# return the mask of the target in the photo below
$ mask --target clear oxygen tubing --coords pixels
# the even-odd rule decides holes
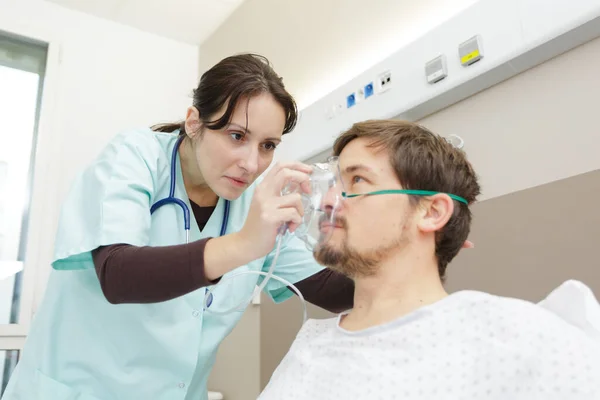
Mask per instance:
[[[303,310],[303,322],[306,322],[307,318],[307,312],[306,301],[301,293],[293,284],[286,280],[273,274],[278,258],[283,239],[284,236],[287,230],[287,225],[283,225],[280,229],[277,237],[274,257],[267,273],[260,271],[242,271],[223,278],[225,280],[229,280],[242,275],[251,274],[257,274],[265,277],[259,286],[255,288],[252,295],[248,299],[243,301],[231,308],[223,311],[214,311],[205,306],[204,310],[209,313],[216,315],[225,315],[235,311],[243,311],[256,295],[262,292],[262,291],[270,279],[274,279],[285,284],[292,289],[302,302]],[[211,294],[213,289],[218,286],[218,284],[211,287],[206,291],[204,299],[204,305],[206,305],[207,301]]]

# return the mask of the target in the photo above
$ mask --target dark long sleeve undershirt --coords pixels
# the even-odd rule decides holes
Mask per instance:
[[[102,290],[108,301],[114,304],[127,303],[156,303],[176,298],[203,287],[217,283],[206,278],[204,270],[204,249],[209,238],[187,244],[157,247],[139,247],[126,244],[117,244],[100,247],[92,252],[93,259]],[[338,273],[326,269],[295,284],[307,301],[331,312],[339,312],[352,308],[354,292],[354,284],[352,280]],[[203,229],[214,208],[200,207],[192,203],[194,214],[199,226]]]

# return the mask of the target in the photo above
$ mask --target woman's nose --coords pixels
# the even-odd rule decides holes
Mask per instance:
[[[251,175],[255,175],[258,170],[259,160],[259,154],[258,149],[255,149],[249,146],[249,150],[240,161],[240,166]]]

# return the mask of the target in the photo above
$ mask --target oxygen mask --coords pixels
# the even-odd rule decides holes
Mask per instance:
[[[283,188],[281,194],[286,195],[292,193],[300,193],[304,212],[301,224],[295,230],[292,234],[304,242],[310,251],[316,251],[330,239],[332,229],[321,229],[327,225],[332,226],[335,220],[336,212],[341,202],[341,196],[342,190],[340,186],[338,170],[338,157],[330,157],[327,162],[311,164],[312,172],[309,178],[309,186],[310,190],[306,193],[301,189],[300,185],[294,182],[290,183]]]
[[[286,234],[292,234],[304,242],[308,250],[315,252],[330,239],[332,229],[329,228],[333,225],[342,197],[342,192],[339,180],[337,157],[331,157],[324,163],[316,163],[312,165],[312,172],[309,178],[308,191],[304,192],[299,184],[292,182],[288,183],[281,191],[281,196],[293,193],[300,193],[304,214],[300,225],[292,232],[287,231],[287,224],[282,225],[280,229],[270,266],[268,272],[260,271],[242,271],[229,275],[225,275],[217,285],[206,290],[204,302],[204,308],[208,313],[216,315],[225,315],[235,311],[242,312],[252,300],[256,296],[264,289],[269,281],[273,279],[280,282],[295,292],[301,300],[303,307],[303,321],[307,321],[307,313],[306,304],[301,292],[291,283],[273,274],[279,255],[283,239]],[[209,306],[212,302],[212,291],[218,287],[225,288],[228,281],[230,285],[235,277],[251,274],[263,276],[263,280],[255,289],[251,297],[231,307]]]

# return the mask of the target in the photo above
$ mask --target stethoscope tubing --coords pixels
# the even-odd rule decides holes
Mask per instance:
[[[150,211],[151,215],[159,208],[168,204],[176,204],[181,208],[184,218],[184,227],[186,234],[186,244],[189,243],[190,237],[191,216],[189,207],[187,205],[184,201],[175,197],[176,173],[177,152],[185,136],[181,135],[177,139],[172,151],[170,170],[170,181],[169,196],[158,201],[152,205]],[[229,217],[230,201],[225,199],[223,217],[219,236],[224,236],[226,233]],[[206,307],[208,308],[212,304],[213,298],[212,291],[208,297]]]

